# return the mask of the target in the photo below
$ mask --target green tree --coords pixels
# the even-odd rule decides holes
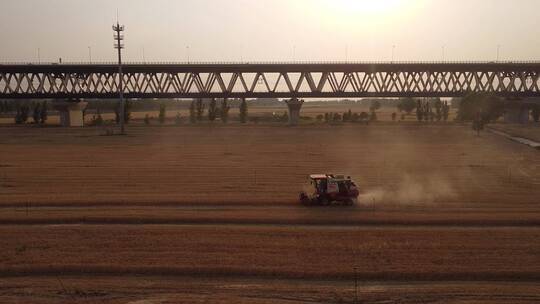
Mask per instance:
[[[371,100],[370,108],[370,112],[375,112],[381,108],[381,104],[379,100],[373,100],[372,102]]]
[[[40,119],[41,107],[39,102],[37,103],[35,103],[34,106],[32,116],[35,125],[40,124]]]
[[[534,122],[538,123],[540,120],[540,105],[536,104],[531,106],[531,114],[534,121]]]
[[[407,114],[411,114],[413,110],[414,110],[417,108],[417,104],[414,100],[413,98],[407,97],[408,98],[404,98],[400,99],[400,100],[397,107],[400,113],[401,112],[406,112]]]
[[[118,125],[120,122],[120,106],[117,105],[114,109],[115,115],[115,121]],[[83,115],[84,117],[84,112]]]
[[[353,114],[351,109],[350,109],[345,113],[343,115],[343,121],[346,122],[350,122],[352,119]]]
[[[229,115],[230,107],[227,101],[227,99],[224,99],[221,106],[221,119],[223,123],[227,123],[229,118]]]
[[[203,120],[204,111],[205,109],[205,105],[202,99],[197,99],[196,104],[196,113],[197,121],[199,121],[199,122]]]
[[[434,102],[435,114],[435,119],[440,122],[441,121],[443,117],[443,113],[442,109],[443,107],[443,103],[440,98],[436,98]]]
[[[473,119],[472,129],[476,131],[478,136],[480,135],[480,131],[482,131],[486,122],[483,118],[483,116],[481,112],[478,112],[475,116],[474,121]]]
[[[21,115],[21,108],[19,105],[16,110],[16,114],[14,119],[16,124],[21,124],[23,123]]]
[[[360,121],[364,123],[368,124],[369,122],[370,115],[366,112],[361,112],[359,116]]]
[[[166,120],[166,107],[165,103],[160,103],[159,114],[159,120],[160,124],[164,124]]]
[[[421,100],[418,100],[417,103],[416,112],[417,120],[420,122],[422,122],[424,118],[424,108],[423,104]]]
[[[435,117],[434,112],[433,114],[431,103],[430,101],[426,101],[424,110],[425,108],[424,120],[433,122]]]
[[[461,101],[458,111],[457,119],[460,121],[473,121],[477,118],[477,114],[480,113],[482,121],[485,123],[495,121],[501,117],[504,114],[505,108],[504,102],[499,98],[489,93],[475,93],[468,93]]]
[[[195,123],[197,122],[196,102],[197,101],[193,100],[192,101],[190,105],[189,111],[190,117],[190,123],[194,124]]]
[[[130,100],[126,100],[125,102],[124,113],[124,120],[127,125],[131,120],[132,116],[132,103]]]
[[[445,122],[447,122],[449,118],[450,106],[449,106],[447,101],[445,101],[442,106],[442,117]]]
[[[16,124],[23,124],[27,122],[29,116],[30,108],[28,105],[18,105],[17,109],[17,113],[15,117],[15,120]]]
[[[43,124],[45,124],[48,118],[48,105],[46,100],[42,105],[41,108],[41,110],[39,114],[40,123]],[[98,117],[101,118],[101,116],[98,110]]]
[[[210,122],[214,122],[216,118],[217,114],[217,103],[215,99],[213,98],[212,97],[208,110],[208,119]]]
[[[248,107],[247,103],[245,99],[242,99],[242,101],[240,105],[240,121],[241,123],[245,123],[247,122],[248,114]]]
[[[377,121],[378,120],[377,113],[375,111],[371,111],[373,112],[370,112],[370,116],[369,120],[373,122]]]

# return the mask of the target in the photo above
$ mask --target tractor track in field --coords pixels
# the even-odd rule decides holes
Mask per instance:
[[[243,207],[237,206],[180,206],[173,208],[134,207],[130,206],[109,208],[89,207],[42,207],[25,208],[0,208],[0,226],[71,226],[124,225],[135,226],[139,225],[156,226],[160,225],[179,226],[195,226],[284,227],[314,229],[405,228],[515,228],[540,228],[540,212],[535,209],[482,210],[452,209],[435,212],[428,210],[419,211],[415,210],[405,212],[401,210],[367,210],[362,207],[313,208],[276,206],[271,208],[256,206]]]
[[[207,278],[256,279],[269,280],[274,279],[315,281],[324,280],[337,282],[354,280],[356,278],[361,281],[396,282],[458,282],[540,282],[540,273],[533,271],[522,271],[454,272],[450,273],[402,272],[368,272],[326,273],[322,274],[290,271],[271,271],[249,269],[245,270],[236,268],[232,269],[227,267],[219,268],[177,267],[108,266],[90,265],[86,266],[80,265],[64,265],[60,266],[38,267],[6,267],[0,271],[0,278],[56,276],[115,277],[150,276],[171,277]]]
[[[82,227],[105,226],[123,226],[136,227],[153,226],[188,227],[203,227],[264,228],[277,228],[342,230],[356,230],[360,229],[371,230],[399,229],[406,230],[437,229],[437,230],[454,229],[540,229],[540,221],[491,221],[487,222],[483,221],[467,221],[463,222],[457,221],[424,222],[420,221],[405,221],[401,222],[397,221],[387,222],[381,221],[341,223],[337,222],[283,221],[267,221],[207,220],[145,219],[119,219],[109,218],[105,219],[93,218],[73,218],[71,219],[49,219],[27,220],[4,220],[0,221],[0,227],[19,226],[62,227]]]

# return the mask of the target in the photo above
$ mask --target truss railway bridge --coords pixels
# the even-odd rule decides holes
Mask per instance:
[[[123,75],[121,80],[115,63],[78,64],[0,64],[0,99],[57,99],[57,109],[67,118],[66,125],[82,124],[81,101],[87,99],[118,99],[120,81],[122,81],[124,96],[130,99],[159,98],[284,98],[289,108],[291,124],[297,124],[304,98],[426,97],[461,97],[470,92],[486,92],[514,101],[519,104],[540,96],[540,62],[430,62],[332,63],[306,63],[131,63],[123,65]],[[522,120],[524,114],[522,108],[517,106],[511,110],[512,120]]]

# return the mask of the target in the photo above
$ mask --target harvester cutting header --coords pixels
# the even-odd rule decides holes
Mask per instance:
[[[329,205],[333,203],[339,203],[345,205],[352,205],[358,202],[359,190],[357,184],[349,176],[345,178],[345,175],[323,174],[314,174],[309,176],[309,181],[312,191],[304,192],[300,193],[300,200],[303,205]]]

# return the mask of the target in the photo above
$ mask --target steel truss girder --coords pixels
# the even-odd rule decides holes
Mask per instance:
[[[126,98],[249,98],[264,97],[287,98],[293,97],[308,98],[409,97],[447,97],[462,96],[469,92],[488,92],[505,97],[540,97],[540,65],[469,65],[458,68],[453,65],[395,65],[371,66],[371,68],[353,65],[324,66],[310,65],[303,66],[293,65],[252,66],[246,67],[239,65],[236,69],[228,65],[208,67],[195,66],[183,66],[176,68],[167,65],[144,67],[126,66],[122,81]],[[0,98],[117,98],[119,76],[114,67],[93,66],[82,66],[78,68],[74,66],[37,66],[33,69],[27,66],[0,66]]]

